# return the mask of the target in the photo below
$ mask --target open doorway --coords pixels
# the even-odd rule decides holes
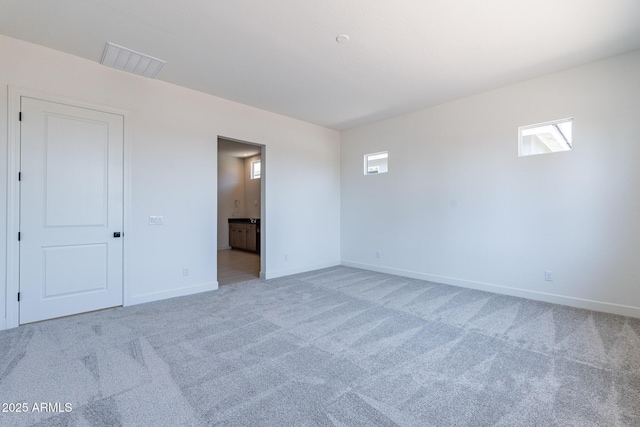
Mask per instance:
[[[242,282],[259,278],[264,270],[265,249],[264,216],[264,207],[265,146],[225,137],[218,137],[218,180],[217,257],[218,285],[224,285]]]

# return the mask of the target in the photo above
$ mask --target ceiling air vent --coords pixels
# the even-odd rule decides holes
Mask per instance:
[[[146,55],[140,53],[118,45],[108,42],[105,49],[101,62],[104,65],[147,77],[154,78],[166,62],[162,60]]]

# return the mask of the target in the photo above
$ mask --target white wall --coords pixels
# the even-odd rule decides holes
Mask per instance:
[[[0,175],[0,223],[6,224],[7,152],[7,86],[12,85],[50,93],[64,97],[129,111],[129,148],[131,164],[129,214],[125,239],[125,302],[131,304],[211,289],[217,286],[216,274],[217,210],[217,135],[265,144],[270,170],[267,180],[266,221],[263,227],[267,247],[266,276],[273,277],[338,264],[340,256],[339,236],[340,206],[340,141],[338,132],[159,81],[147,79],[102,66],[97,63],[0,35],[0,161],[3,171]],[[6,248],[0,244],[0,296],[0,330],[14,321],[6,318],[8,304],[15,304],[15,295],[7,295],[6,270]],[[164,226],[148,226],[148,215],[164,215]],[[182,266],[190,267],[191,276],[182,277]],[[3,227],[0,241],[5,242],[8,235]],[[287,262],[282,254],[289,254]]]
[[[218,231],[217,242],[218,250],[230,248],[229,243],[229,239],[228,218],[235,217],[241,218],[245,216],[245,197],[244,160],[240,158],[224,155],[219,155],[218,158]],[[240,201],[237,212],[235,202],[236,200]]]
[[[465,286],[640,317],[640,88],[640,51],[627,54],[347,131],[342,133],[341,247],[343,264]],[[573,116],[573,151],[518,158],[517,127]],[[379,175],[363,176],[363,154],[389,150],[389,173]],[[553,271],[554,282],[544,281],[544,270]]]

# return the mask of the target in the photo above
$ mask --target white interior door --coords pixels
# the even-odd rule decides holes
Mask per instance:
[[[123,116],[26,97],[21,97],[20,262],[20,324],[121,305],[123,298],[123,239],[115,236],[123,230]]]

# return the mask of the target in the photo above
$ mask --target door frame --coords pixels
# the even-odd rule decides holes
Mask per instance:
[[[20,170],[20,149],[21,139],[19,115],[22,96],[50,102],[99,111],[123,116],[124,127],[123,136],[123,261],[123,305],[128,305],[130,297],[130,292],[128,284],[129,270],[128,254],[130,246],[128,235],[128,226],[131,216],[130,206],[131,196],[131,153],[129,115],[128,111],[73,99],[41,91],[8,85],[8,118],[7,189],[7,233],[6,252],[7,256],[6,285],[6,325],[0,324],[0,330],[12,328],[19,326],[19,303],[17,298],[20,287],[19,271],[20,255],[20,248],[18,240],[20,217],[20,187],[18,179],[18,174]]]
[[[226,140],[248,145],[260,147],[261,165],[261,172],[260,195],[261,199],[260,226],[261,233],[260,240],[260,268],[259,277],[264,280],[267,275],[267,247],[266,243],[267,229],[267,214],[266,216],[267,195],[266,186],[267,174],[266,170],[267,144],[252,142],[218,134],[216,140],[216,148],[218,147],[218,140],[221,138]],[[218,162],[219,150],[216,149],[216,181],[218,176]],[[218,203],[218,189],[216,192],[216,206]],[[216,283],[218,273],[216,266]],[[217,249],[216,251],[216,265],[217,267]],[[216,225],[219,219],[216,216]],[[216,228],[216,236],[218,231]]]

